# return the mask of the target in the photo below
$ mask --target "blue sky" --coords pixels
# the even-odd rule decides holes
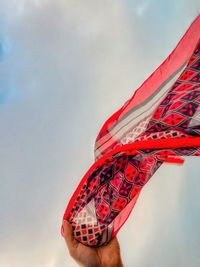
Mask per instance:
[[[78,0],[3,0],[0,4],[0,87],[0,212],[0,267],[50,267],[77,266],[69,256],[60,233],[60,224],[65,207],[82,176],[94,160],[93,152],[94,142],[97,134],[104,121],[129,98],[137,88],[162,62],[175,46],[189,25],[200,11],[200,3],[196,0],[163,1],[157,0],[114,1]],[[187,159],[185,166],[164,165],[145,187],[131,216],[119,234],[123,258],[126,267],[164,267],[187,266],[196,267],[200,265],[199,197],[200,187],[198,171],[199,158]]]

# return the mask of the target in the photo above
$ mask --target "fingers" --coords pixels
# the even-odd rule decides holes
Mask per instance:
[[[75,240],[73,236],[73,232],[72,227],[70,223],[67,222],[69,221],[63,220],[63,237],[64,237],[70,253],[71,255],[73,250],[77,248],[78,243],[79,242]]]

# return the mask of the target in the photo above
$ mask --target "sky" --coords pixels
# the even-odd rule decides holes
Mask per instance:
[[[97,134],[105,120],[128,100],[140,85],[162,62],[174,48],[192,21],[200,12],[200,0],[123,0],[85,0],[1,0],[0,5],[0,162],[0,267],[76,267],[77,265],[70,257],[60,232],[60,227],[65,207],[82,177],[94,160],[94,144]],[[188,158],[183,166],[164,164],[156,173],[144,188],[130,217],[118,234],[125,267],[195,267],[200,266],[200,184],[198,172],[199,158]]]

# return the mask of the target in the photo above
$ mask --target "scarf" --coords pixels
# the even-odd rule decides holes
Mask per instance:
[[[200,15],[198,15],[179,42],[175,48],[162,64],[153,72],[135,92],[133,96],[116,112],[105,122],[98,135],[95,144],[95,162],[83,177],[71,198],[62,219],[68,220],[72,225],[74,237],[83,244],[89,246],[100,246],[109,242],[118,232],[128,218],[136,203],[142,188],[164,162],[183,164],[185,156],[200,156]]]

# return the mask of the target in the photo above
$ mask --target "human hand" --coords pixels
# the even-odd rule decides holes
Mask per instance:
[[[96,248],[86,246],[77,241],[73,236],[72,231],[72,226],[65,220],[63,220],[63,235],[64,237],[70,254],[79,265],[83,267],[123,267],[120,254],[120,247],[117,238],[114,238],[106,245]]]

